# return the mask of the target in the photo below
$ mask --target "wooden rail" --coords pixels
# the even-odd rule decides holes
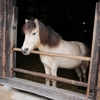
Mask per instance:
[[[56,53],[48,52],[39,51],[33,50],[35,51],[31,51],[31,53],[44,55],[53,56],[61,57],[74,59],[83,60],[90,61],[92,59],[89,57],[79,56],[75,56],[67,54]],[[14,51],[21,51],[21,49],[19,48],[13,48]]]
[[[23,73],[37,76],[45,78],[47,78],[62,82],[74,85],[78,86],[87,87],[88,88],[86,92],[86,96],[88,99],[89,95],[89,87],[90,87],[89,83],[86,83],[73,80],[67,79],[60,77],[50,75],[42,74],[44,73],[33,72],[21,69],[16,68],[12,68],[12,70],[16,72],[20,72]],[[46,55],[50,56],[54,56],[67,58],[80,60],[91,61],[91,57],[77,56],[70,55],[66,54],[57,53],[47,52],[34,50],[32,51],[31,52],[31,53],[36,54]],[[21,52],[21,49],[19,48],[13,48],[13,51],[17,51]]]
[[[23,69],[16,68],[12,68],[12,71],[23,73],[36,76],[40,77],[47,78],[54,80],[55,80],[66,83],[78,86],[87,87],[87,83],[81,82],[74,80],[64,78],[60,77],[58,77],[54,76],[41,73],[32,71],[28,71]]]

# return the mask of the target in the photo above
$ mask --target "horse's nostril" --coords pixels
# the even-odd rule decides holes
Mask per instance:
[[[21,49],[23,54],[27,54],[28,50],[28,48],[23,48],[25,49]]]
[[[28,48],[25,48],[24,51],[27,52],[28,50]]]

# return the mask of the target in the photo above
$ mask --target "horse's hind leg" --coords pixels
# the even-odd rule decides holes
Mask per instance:
[[[85,64],[81,65],[81,69],[83,74],[84,82],[88,81],[86,80],[87,76],[86,73],[87,75],[87,71],[89,64],[89,62],[88,61],[84,61],[84,63]]]
[[[82,72],[80,68],[78,67],[76,67],[75,70],[78,76],[80,81],[82,82]]]
[[[82,72],[80,68],[81,67],[76,67],[75,70],[78,76],[80,81],[82,82]],[[82,86],[81,88],[79,85],[78,90],[82,90]]]
[[[84,82],[86,82],[86,70],[85,66],[81,66],[81,67],[83,74]]]

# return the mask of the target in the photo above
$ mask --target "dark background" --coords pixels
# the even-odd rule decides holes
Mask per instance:
[[[24,37],[21,32],[21,29],[24,23],[26,18],[28,19],[32,17],[34,17],[40,20],[45,24],[49,25],[50,26],[63,37],[64,40],[73,41],[80,41],[85,43],[90,47],[91,47],[92,39],[93,30],[94,18],[96,2],[99,0],[17,0],[18,14],[18,41],[17,46],[20,47],[21,47],[24,40]],[[83,24],[84,21],[87,24]]]

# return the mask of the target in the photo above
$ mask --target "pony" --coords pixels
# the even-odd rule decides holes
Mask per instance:
[[[22,53],[25,55],[29,55],[32,50],[37,49],[41,51],[56,53],[69,54],[69,55],[80,56],[89,56],[89,49],[84,43],[76,41],[67,41],[63,40],[63,38],[56,32],[50,27],[44,24],[40,21],[37,19],[30,19],[32,20],[25,19],[25,23],[22,28],[22,32],[25,34],[25,38],[23,44],[21,48]],[[53,56],[43,55],[40,54],[40,57],[42,64],[43,62],[45,73],[50,75],[57,76],[57,69],[60,68],[71,69],[75,69],[76,72],[79,78],[79,81],[84,81],[82,80],[83,78],[85,83],[86,81],[86,74],[89,63],[89,61],[80,60],[67,58]],[[56,83],[57,84],[55,80],[51,80],[47,78],[46,79],[46,85],[50,85],[50,81],[52,81],[52,86],[56,87]]]

